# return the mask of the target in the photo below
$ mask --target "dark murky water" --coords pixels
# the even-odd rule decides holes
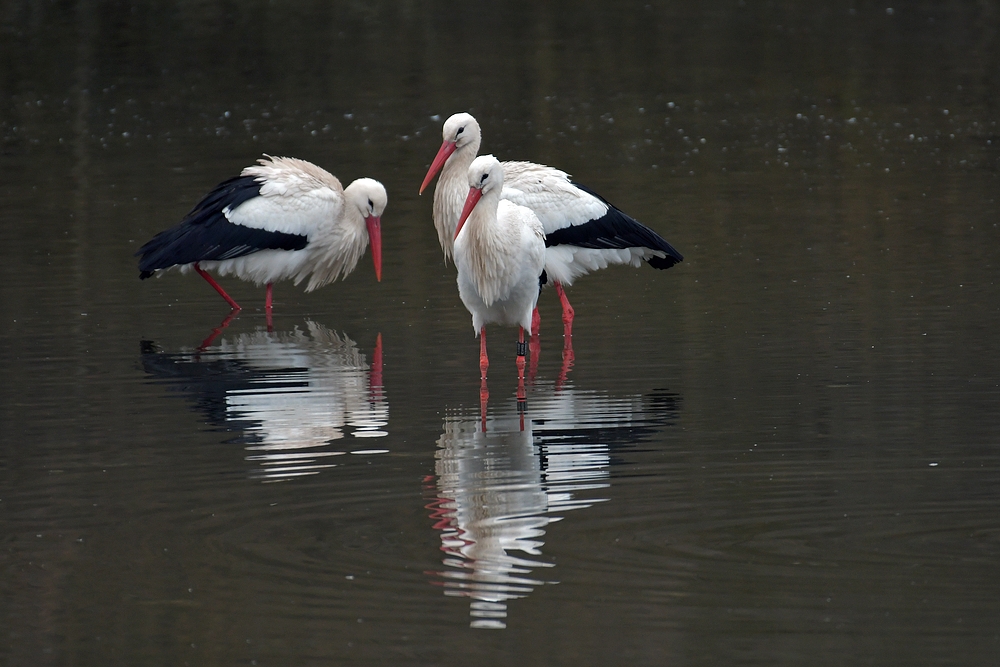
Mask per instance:
[[[993,345],[1000,322],[1000,233],[997,220],[1000,9],[995,3],[765,5],[720,1],[706,4],[591,2],[568,5],[200,4],[166,8],[88,3],[0,3],[0,292],[6,325],[0,329],[0,662],[7,664],[692,664],[993,664],[1000,646],[1000,356]],[[580,280],[569,293],[577,312],[571,351],[564,348],[555,295],[542,294],[542,340],[523,413],[515,402],[514,331],[493,333],[486,429],[481,420],[476,339],[430,224],[430,197],[415,196],[446,116],[469,109],[483,125],[485,153],[557,164],[666,236],[687,258],[671,271],[614,269]],[[174,275],[139,283],[133,252],[154,233],[175,223],[206,190],[266,152],[308,158],[347,180],[367,174],[387,184],[383,281],[377,284],[367,259],[349,279],[310,294],[278,284],[273,332],[265,328],[262,289],[226,281],[245,309],[223,329],[226,304],[199,279]]]

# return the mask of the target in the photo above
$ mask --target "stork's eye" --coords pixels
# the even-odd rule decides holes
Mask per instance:
[[[461,135],[465,128],[464,127],[460,127],[457,131],[456,136]]]
[[[368,199],[368,207],[371,209],[375,208],[374,207],[374,205],[371,199]]]
[[[488,178],[488,174],[483,174],[480,180],[481,185],[485,183]]]

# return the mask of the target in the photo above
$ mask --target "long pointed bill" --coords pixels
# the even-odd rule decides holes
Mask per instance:
[[[377,280],[381,281],[382,255],[382,248],[380,224],[380,217],[374,216],[370,216],[365,219],[366,225],[370,240],[376,276]]]
[[[471,187],[469,192],[461,214],[456,228],[455,237],[456,239],[464,224],[477,204],[483,194],[481,189],[475,187]]]
[[[422,193],[441,169],[447,160],[457,148],[456,142],[448,141],[444,141],[439,149],[426,174],[418,194]]]

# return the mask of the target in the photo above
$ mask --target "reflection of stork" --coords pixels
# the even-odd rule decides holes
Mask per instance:
[[[386,450],[331,445],[349,434],[357,439],[385,436],[389,410],[381,385],[381,337],[370,368],[352,340],[316,323],[306,322],[306,328],[274,333],[259,331],[222,339],[218,346],[194,353],[166,353],[156,351],[152,344],[144,343],[142,359],[145,370],[153,377],[195,397],[196,407],[207,415],[210,423],[241,434],[235,440],[246,446],[246,460],[255,463],[252,475],[267,481],[283,481],[297,476],[317,474],[321,469],[334,467],[334,458],[350,453],[375,454]]]
[[[437,450],[435,498],[427,505],[441,538],[445,569],[431,573],[449,596],[470,597],[471,627],[501,629],[506,627],[507,601],[527,596],[536,586],[555,582],[532,575],[534,569],[554,567],[540,558],[546,526],[563,518],[555,514],[584,508],[609,499],[594,494],[609,487],[614,453],[649,438],[675,418],[678,399],[672,394],[659,392],[646,397],[615,398],[596,392],[559,391],[546,395],[540,390],[527,416],[512,408],[502,416],[487,419],[484,425],[476,415],[456,415],[446,419]]]

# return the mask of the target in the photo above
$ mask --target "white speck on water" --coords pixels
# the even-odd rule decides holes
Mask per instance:
[[[930,465],[928,466],[933,467],[937,467],[939,464],[937,462],[933,462],[928,464]]]

